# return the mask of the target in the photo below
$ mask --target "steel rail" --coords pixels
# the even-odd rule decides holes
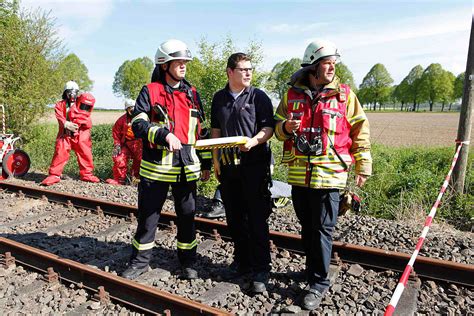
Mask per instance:
[[[231,315],[225,311],[218,309],[175,295],[132,281],[127,280],[107,272],[102,271],[68,259],[63,259],[58,256],[0,236],[0,253],[5,253],[10,252],[17,262],[38,271],[45,272],[52,267],[58,275],[60,279],[69,283],[80,284],[84,287],[92,291],[98,292],[99,287],[102,287],[108,295],[113,300],[139,310],[147,314],[152,314],[163,313],[168,315],[172,314],[181,315]]]
[[[38,198],[46,197],[51,201],[62,203],[71,203],[78,207],[94,210],[100,209],[104,213],[124,217],[130,217],[138,214],[135,206],[95,199],[73,194],[64,193],[0,181],[0,189],[21,193],[27,196]],[[336,259],[377,269],[387,269],[402,272],[410,258],[409,254],[379,249],[372,247],[349,244],[344,242],[334,241],[333,246],[333,254]],[[414,265],[416,276],[474,287],[474,265],[465,264],[419,256]],[[270,236],[273,244],[277,247],[299,252],[303,252],[300,235],[271,231]],[[201,233],[229,238],[229,231],[227,225],[221,222],[197,217],[195,221],[196,227]],[[169,225],[176,221],[176,214],[163,211],[160,217],[160,223]]]

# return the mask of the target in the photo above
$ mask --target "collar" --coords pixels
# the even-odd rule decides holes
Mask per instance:
[[[239,95],[242,95],[250,92],[251,86],[245,88],[244,89]],[[232,95],[232,91],[230,90],[229,83],[227,83],[225,87],[225,90],[230,94],[228,95]]]

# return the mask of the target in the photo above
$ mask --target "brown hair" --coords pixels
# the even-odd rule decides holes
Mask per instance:
[[[238,52],[240,53],[235,53],[231,55],[228,59],[227,64],[227,68],[234,69],[238,66],[236,65],[241,61],[251,61],[251,58],[247,54]]]

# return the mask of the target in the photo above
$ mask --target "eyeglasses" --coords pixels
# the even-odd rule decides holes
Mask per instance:
[[[240,68],[236,67],[235,69],[234,67],[234,70],[238,70],[243,73],[246,72],[253,72],[254,68]]]

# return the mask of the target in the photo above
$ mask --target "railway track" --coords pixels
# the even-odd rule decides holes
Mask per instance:
[[[5,182],[0,182],[0,188],[8,192],[15,192],[24,198],[33,197],[44,203],[53,202],[66,205],[52,211],[58,219],[50,214],[37,214],[25,219],[13,218],[0,226],[0,231],[8,229],[5,236],[44,249],[51,249],[54,254],[66,253],[64,239],[70,243],[73,232],[78,226],[89,226],[90,231],[86,237],[78,238],[74,237],[73,243],[81,244],[94,247],[94,240],[103,240],[112,244],[109,252],[98,254],[108,259],[87,256],[81,247],[75,252],[69,252],[66,257],[108,271],[120,271],[123,267],[123,263],[128,259],[129,237],[134,230],[127,220],[134,220],[136,210],[134,206],[105,201]],[[343,265],[359,266],[377,271],[403,271],[409,258],[407,254],[338,242],[335,242],[333,247],[335,267]],[[470,288],[474,285],[474,269],[472,265],[448,262],[442,260],[420,257],[415,265],[416,276],[425,279],[446,282]],[[240,307],[227,303],[228,296],[232,297],[240,288],[245,291],[246,284],[234,284],[223,282],[217,277],[215,282],[211,281],[200,294],[187,295],[192,299],[218,307],[225,307],[228,312],[238,312]],[[199,249],[202,254],[216,247],[227,247],[228,233],[226,225],[221,222],[197,218],[196,225],[202,237]],[[299,236],[286,233],[272,232],[271,237],[274,250],[274,260],[279,257],[288,258],[287,252],[295,253],[298,258],[301,249]],[[151,285],[160,285],[160,279],[169,277],[169,271],[173,271],[173,265],[161,260],[156,265],[165,269],[153,269],[142,281]],[[157,234],[157,240],[163,239],[164,247],[172,248],[172,242],[167,242],[167,235],[174,235],[174,222],[176,218],[174,213],[163,212],[160,221],[169,228]],[[27,225],[36,216],[36,220],[45,224],[32,233],[22,229],[23,224]],[[98,222],[108,223],[106,228],[102,227],[94,229],[93,224]],[[122,239],[113,239],[110,235],[122,231]],[[298,279],[298,271],[289,271],[289,276]],[[61,212],[69,215],[64,221],[59,220],[62,216]],[[40,242],[46,236],[50,238],[50,243]],[[335,279],[340,270],[336,268]],[[57,237],[58,233],[65,237]],[[178,288],[183,284],[178,282]],[[171,251],[167,256],[172,257]],[[285,279],[282,275],[280,279]]]

